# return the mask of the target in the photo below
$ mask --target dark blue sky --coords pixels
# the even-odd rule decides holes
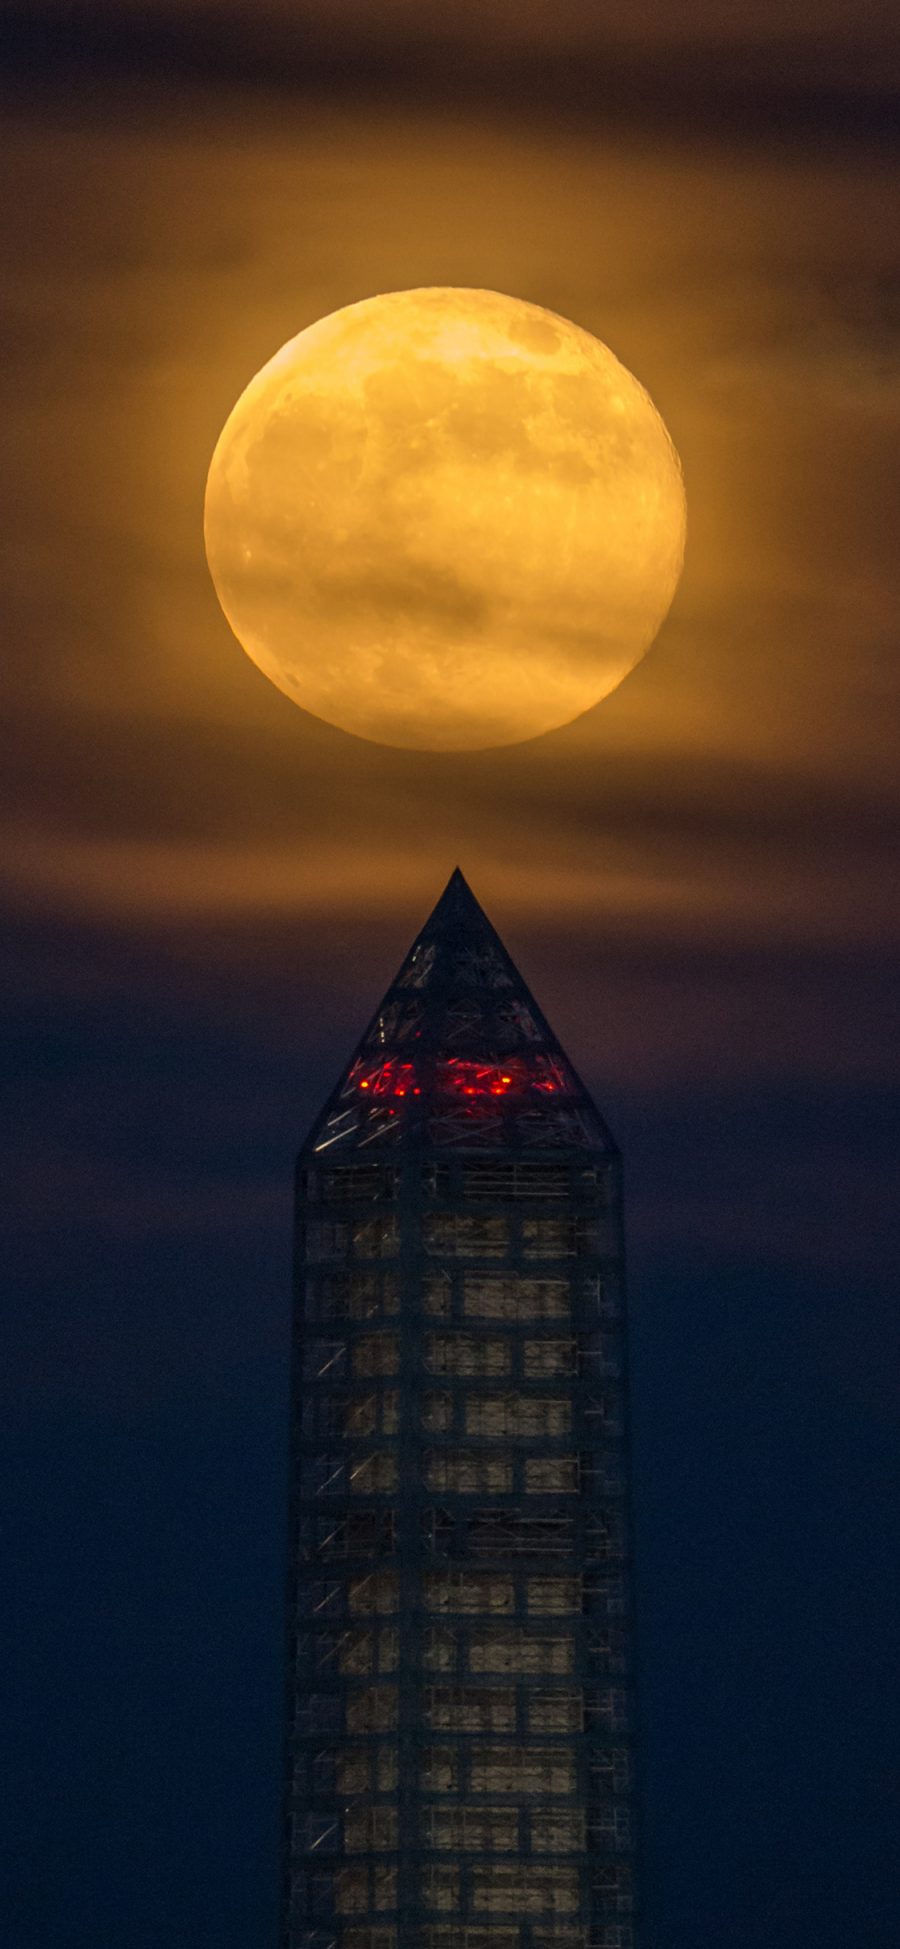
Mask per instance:
[[[896,1180],[898,374],[896,154],[888,131],[898,67],[887,9],[794,8],[789,46],[768,0],[741,11],[744,34],[646,2],[628,47],[620,7],[607,43],[586,6],[519,6],[510,62],[506,0],[456,12],[389,9],[385,41],[360,3],[316,8],[307,43],[273,0],[259,41],[237,5],[182,6],[68,7],[66,34],[50,2],[20,9],[4,74],[3,611],[0,897],[7,926],[3,1431],[10,1505],[3,1546],[9,1763],[0,1937],[12,1949],[270,1949],[275,1924],[292,1156],[451,867],[459,861],[625,1151],[630,1266],[649,1949],[894,1949],[898,1905]],[[656,398],[683,458],[690,511],[686,577],[655,650],[611,698],[566,731],[503,753],[436,757],[363,745],[306,717],[266,683],[231,641],[204,572],[200,519],[207,459],[228,410],[254,369],[313,318],[369,292],[428,283],[487,285],[557,309],[608,341]]]

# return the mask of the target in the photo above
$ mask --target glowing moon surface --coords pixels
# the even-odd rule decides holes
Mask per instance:
[[[428,288],[377,296],[325,316],[284,345],[247,386],[225,424],[210,465],[204,527],[210,571],[225,615],[246,652],[271,680],[304,709],[363,738],[397,746],[458,750],[514,743],[569,722],[609,693],[644,654],[670,605],[682,565],[686,511],[680,465],[665,427],[646,391],[604,344],[573,323],[532,304],[483,290]]]

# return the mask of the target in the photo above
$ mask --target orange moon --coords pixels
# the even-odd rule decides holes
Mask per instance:
[[[676,451],[649,395],[606,346],[576,324],[533,304],[482,289],[428,288],[376,296],[329,314],[286,343],[251,380],[224,425],[209,468],[205,509],[206,554],[220,604],[238,640],[259,668],[301,708],[357,736],[392,746],[455,750],[514,744],[570,722],[612,691],[648,649],[670,605],[683,563],[685,495]]]

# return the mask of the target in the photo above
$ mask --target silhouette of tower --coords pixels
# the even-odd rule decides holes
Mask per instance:
[[[631,1611],[627,1531],[626,1398],[620,1160],[613,1140],[482,910],[457,870],[414,945],[302,1150],[298,1166],[291,1546],[282,1949],[631,1949],[635,1941],[632,1816]]]

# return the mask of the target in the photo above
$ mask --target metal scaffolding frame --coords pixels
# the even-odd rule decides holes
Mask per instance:
[[[298,1163],[282,1949],[636,1949],[632,1615],[628,1499],[626,1363],[620,1160],[614,1142],[466,883],[456,874],[404,964],[304,1147]]]

